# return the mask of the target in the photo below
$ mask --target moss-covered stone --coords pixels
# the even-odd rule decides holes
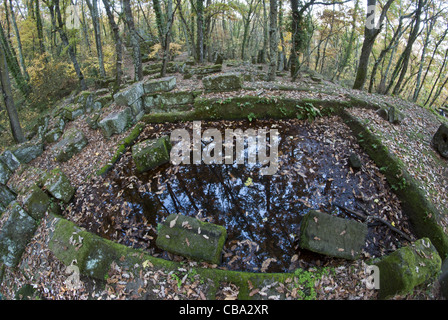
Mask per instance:
[[[180,91],[176,92],[169,92],[163,93],[157,96],[157,99],[156,104],[166,106],[193,104],[194,102],[194,95],[192,92],[188,91]]]
[[[358,258],[365,243],[367,232],[367,225],[351,220],[345,219],[334,216],[318,211],[312,210],[303,217],[300,226],[299,244],[301,248],[322,254],[328,255],[334,257],[354,260]]]
[[[218,64],[216,65],[204,66],[200,67],[188,68],[185,70],[184,77],[186,79],[190,78],[194,75],[204,75],[214,73],[221,72],[222,68],[222,64]]]
[[[44,138],[45,142],[49,143],[53,143],[57,141],[62,136],[63,132],[64,131],[57,127],[47,132]]]
[[[86,122],[91,129],[95,129],[94,130],[99,128],[98,122],[100,121],[100,118],[102,114],[101,111],[94,111],[88,118],[87,116]]]
[[[67,177],[61,170],[57,168],[47,173],[43,179],[43,184],[46,190],[55,198],[64,202],[64,203],[68,203],[74,195],[75,191],[74,187],[71,185],[70,181]]]
[[[127,87],[114,95],[114,100],[117,105],[124,106],[129,106],[142,97],[144,93],[143,82],[137,82]]]
[[[157,139],[152,139],[146,140],[137,144],[132,147],[132,157],[138,171],[141,172],[147,171],[155,168],[165,163],[169,162],[170,158],[170,152],[171,146],[168,135]]]
[[[62,162],[68,161],[70,159],[75,155],[81,152],[83,148],[87,146],[88,141],[83,132],[75,128],[72,128],[64,133],[61,140],[53,147],[53,151],[54,157],[57,161]]]
[[[147,80],[143,85],[145,95],[146,94],[153,94],[159,92],[165,92],[170,91],[175,88],[176,84],[176,78],[173,76],[169,76],[171,77],[166,77],[162,78],[154,79]]]
[[[448,125],[444,123],[442,123],[439,127],[432,139],[432,144],[435,149],[442,157],[447,158],[448,158]]]
[[[4,164],[0,159],[0,184],[1,184],[5,185],[11,176],[12,174],[12,172],[6,164]]]
[[[204,261],[216,264],[220,264],[222,251],[227,235],[226,229],[222,226],[204,222],[188,216],[171,214],[161,225],[157,238],[156,245],[160,248],[176,254],[200,261]]]
[[[36,220],[39,220],[43,217],[49,206],[51,201],[47,194],[40,189],[35,183],[22,195],[22,201],[24,209],[28,212],[28,214]]]
[[[122,133],[128,129],[134,122],[134,117],[133,119],[131,108],[128,107],[123,110],[117,112],[113,112],[108,115],[99,122],[98,125],[101,129],[104,136],[108,138],[114,134],[118,134]]]
[[[0,161],[7,166],[9,170],[13,172],[20,166],[20,162],[14,155],[10,150],[5,150],[4,152],[0,154]]]
[[[428,238],[422,238],[412,244],[412,245],[401,248],[377,262],[374,264],[379,267],[380,275],[380,284],[379,299],[386,299],[398,294],[405,294],[410,292],[416,286],[425,282],[438,273],[441,268],[442,261],[437,251]]]
[[[223,74],[211,75],[203,78],[202,81],[205,89],[209,91],[227,91],[238,90],[242,88],[243,79],[240,73],[225,73]]]
[[[31,140],[15,146],[9,149],[14,155],[21,163],[28,163],[42,154],[44,149],[43,143],[39,140]]]
[[[344,110],[341,110],[340,114],[348,126],[352,129],[353,133],[358,139],[359,143],[379,168],[380,167],[384,168],[383,173],[401,202],[403,213],[408,216],[416,235],[420,237],[428,237],[439,252],[440,256],[444,258],[448,256],[448,235],[444,232],[443,228],[436,220],[442,215],[425,196],[423,189],[417,181],[407,172],[403,163],[384,146],[380,138],[367,129],[360,120]]]
[[[1,185],[0,186],[0,204],[5,208],[13,201],[16,199],[16,196],[14,192],[10,190],[7,186]]]
[[[81,273],[100,280],[104,280],[113,261],[119,268],[125,268],[136,276],[142,272],[148,272],[148,268],[152,271],[162,269],[167,273],[178,273],[181,267],[185,269],[185,265],[151,256],[147,252],[122,245],[102,238],[76,226],[74,223],[55,216],[55,221],[50,224],[54,226],[54,232],[50,234],[49,248],[59,260],[68,266],[76,259]],[[315,281],[325,274],[325,269],[317,269],[309,272],[298,268],[294,273],[254,273],[224,270],[216,268],[189,268],[188,272],[200,276],[198,280],[204,283],[201,289],[208,299],[215,299],[216,291],[221,283],[232,283],[239,287],[238,299],[244,300],[269,298],[265,296],[251,294],[253,287],[264,288],[272,284],[272,294],[278,295],[275,283],[289,284],[298,288],[299,299],[313,299],[315,295]],[[263,293],[270,295],[270,290]]]
[[[114,155],[107,164],[97,171],[96,175],[102,175],[106,174],[121,157],[129,146],[131,146],[138,137],[143,130],[145,126],[143,123],[136,123],[138,124],[134,127],[129,135],[121,140],[116,151]]]
[[[10,267],[14,267],[18,265],[19,262],[27,244],[34,234],[37,227],[37,222],[29,215],[25,211],[17,202],[13,202],[8,208],[9,213],[9,217],[3,226],[0,232],[0,260],[6,265]]]
[[[67,220],[58,218],[52,235],[49,242],[49,248],[58,259],[66,265],[70,265],[75,259],[82,273],[84,271],[83,267],[85,264],[87,256],[92,248],[99,239],[95,241],[96,236],[88,232],[84,229],[77,227],[74,223]]]

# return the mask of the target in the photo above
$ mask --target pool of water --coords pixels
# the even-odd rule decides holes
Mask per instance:
[[[170,259],[181,259],[156,248],[157,224],[171,213],[193,216],[201,220],[225,226],[229,235],[224,249],[222,267],[234,270],[280,272],[286,272],[300,263],[325,263],[329,258],[300,249],[298,245],[298,228],[303,215],[313,208],[346,218],[350,218],[336,207],[335,202],[353,210],[368,209],[373,214],[380,214],[383,209],[377,204],[394,200],[378,170],[361,150],[347,128],[337,117],[311,122],[294,120],[286,121],[227,121],[202,123],[202,129],[215,128],[224,132],[225,128],[238,129],[256,128],[276,129],[279,133],[279,166],[276,175],[259,175],[261,164],[184,164],[178,165],[166,164],[154,170],[138,174],[132,159],[131,152],[127,152],[112,171],[103,179],[98,179],[78,194],[70,211],[82,226],[102,236],[131,246],[143,248],[155,255]],[[372,226],[369,230],[369,243],[364,250],[373,256],[386,246],[382,241],[396,242],[384,228]],[[173,125],[158,125],[145,129],[138,141],[169,134],[173,129]],[[364,163],[363,169],[355,171],[347,164],[351,152],[356,152]],[[191,132],[192,123],[178,124]]]

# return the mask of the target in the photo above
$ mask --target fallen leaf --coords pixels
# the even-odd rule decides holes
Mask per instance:
[[[178,218],[178,216],[175,216],[177,217],[173,219],[170,223],[170,228],[173,228],[175,225]]]

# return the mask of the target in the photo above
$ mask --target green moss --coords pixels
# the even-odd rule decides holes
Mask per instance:
[[[54,230],[50,237],[49,248],[64,264],[69,265],[76,259],[81,273],[102,281],[107,278],[109,269],[112,262],[122,267],[128,268],[130,272],[136,274],[149,268],[156,270],[163,269],[167,274],[171,271],[177,272],[183,264],[154,257],[142,250],[128,247],[102,238],[76,226],[73,222],[57,217]],[[250,297],[251,287],[260,288],[276,282],[281,283],[289,282],[293,286],[300,289],[298,299],[314,299],[316,295],[314,288],[315,281],[329,272],[326,268],[320,269],[313,272],[299,269],[292,273],[255,273],[196,267],[188,270],[190,277],[199,278],[200,283],[206,284],[206,297],[214,300],[216,291],[220,283],[233,283],[239,287],[239,293],[238,298],[244,300],[257,299],[256,295]],[[276,291],[272,293],[279,294]]]
[[[414,287],[423,283],[438,273],[441,267],[442,261],[440,257],[428,238],[424,238],[417,241],[411,245],[400,249],[387,256],[382,258],[379,262],[375,263],[378,267],[380,271],[380,286],[379,299],[385,299],[397,294],[406,294],[411,292]]]
[[[129,135],[122,139],[118,145],[117,151],[116,151],[114,155],[108,163],[96,172],[97,176],[104,175],[110,170],[121,157],[125,152],[128,147],[131,146],[138,137],[143,130],[145,126],[145,124],[139,121],[130,133]]]
[[[415,232],[420,237],[428,237],[437,249],[442,257],[448,257],[448,236],[436,220],[442,215],[426,197],[420,184],[406,171],[405,166],[402,161],[392,154],[383,144],[380,137],[369,130],[363,125],[361,121],[351,115],[347,112],[343,110],[340,114],[346,123],[352,130],[354,135],[358,137],[358,141],[377,166],[383,168],[382,172],[398,197],[401,201],[403,211],[409,218]]]
[[[199,261],[205,261],[214,264],[220,264],[222,252],[227,235],[226,229],[222,226],[204,222],[194,218],[182,215],[171,214],[160,227],[156,243],[159,248]],[[188,223],[191,228],[187,229],[183,227],[184,223]]]

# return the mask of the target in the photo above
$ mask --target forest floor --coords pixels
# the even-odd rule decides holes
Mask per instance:
[[[443,214],[440,222],[447,232],[448,220],[448,193],[446,181],[448,174],[447,161],[439,157],[435,157],[429,151],[431,139],[443,119],[429,110],[395,97],[376,95],[344,88],[335,82],[324,80],[318,83],[305,74],[292,83],[287,75],[278,78],[274,83],[257,80],[257,75],[265,74],[267,66],[236,63],[231,67],[223,65],[223,71],[238,71],[253,78],[244,83],[245,89],[233,92],[203,94],[204,97],[217,97],[222,98],[252,95],[263,97],[279,96],[299,99],[308,98],[348,100],[349,96],[359,96],[362,100],[382,104],[387,103],[398,107],[407,117],[400,126],[389,124],[370,109],[353,108],[350,112],[366,122],[370,129],[381,133],[385,143],[407,166],[409,173],[424,185],[427,195]],[[66,266],[53,255],[48,246],[51,218],[45,217],[25,251],[20,269],[5,268],[0,292],[5,299],[13,299],[16,289],[25,284],[31,284],[41,298],[50,299],[168,299],[206,299],[202,289],[204,285],[194,278],[184,278],[181,284],[171,273],[161,270],[138,275],[131,275],[125,270],[118,269],[103,283],[81,276],[82,287],[77,290],[70,290],[65,283],[67,277]],[[88,206],[88,198],[93,199],[92,188],[112,181],[110,174],[105,177],[94,177],[95,171],[107,163],[116,151],[117,144],[128,132],[105,139],[100,130],[92,130],[86,123],[83,116],[68,124],[65,128],[75,127],[83,131],[89,142],[82,152],[63,164],[52,158],[50,144],[41,156],[32,161],[29,165],[47,170],[59,167],[70,179],[77,190],[74,196]],[[377,291],[365,288],[365,260],[372,257],[366,252],[362,260],[353,261],[335,261],[330,259],[319,261],[316,266],[329,266],[334,270],[313,283],[317,300],[341,299],[377,299]],[[334,149],[333,157],[346,157],[348,150],[355,148],[365,162],[365,173],[378,178],[384,185],[365,202],[390,221],[412,234],[405,218],[401,214],[399,203],[379,170],[362,150],[358,149],[346,126],[337,117],[325,118],[317,119],[315,126],[328,128],[327,135],[339,135],[347,142]],[[412,294],[394,297],[396,299],[441,299],[437,283],[427,283],[416,288]],[[196,78],[185,80],[182,74],[176,73],[177,83],[175,91],[189,91],[201,89],[203,83]],[[227,283],[218,288],[216,299],[235,299],[239,289],[232,284]],[[74,210],[74,203],[63,212],[64,217],[77,223],[83,220],[82,212]],[[285,289],[285,285],[277,284],[276,290],[289,299],[297,298],[297,292]],[[147,129],[146,136],[159,132],[170,131],[170,126],[155,126]],[[311,271],[317,264],[300,263],[300,258],[293,259],[296,265]],[[123,220],[121,226],[132,235],[133,225],[122,226],[127,223]],[[129,151],[117,165],[119,169],[129,156]],[[390,236],[387,250],[394,243],[399,242],[396,237],[392,241]],[[24,178],[15,173],[11,179],[19,181]],[[253,288],[254,297],[265,289]],[[387,197],[388,201],[376,202]],[[134,282],[135,286],[128,286],[129,282]],[[357,174],[352,172],[352,178]]]

